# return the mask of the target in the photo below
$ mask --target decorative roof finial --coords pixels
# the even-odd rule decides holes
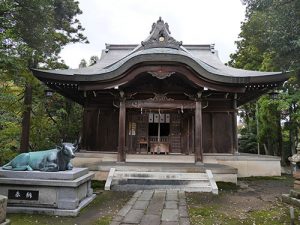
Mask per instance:
[[[145,41],[141,42],[142,46],[144,49],[155,48],[168,48],[179,49],[182,44],[182,42],[177,41],[169,34],[171,34],[168,23],[164,23],[164,22],[160,16],[157,22],[158,23],[153,23],[150,33],[150,35]]]

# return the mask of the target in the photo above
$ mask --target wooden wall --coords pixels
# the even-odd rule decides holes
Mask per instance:
[[[233,147],[233,126],[232,121],[233,113],[229,112],[203,112],[202,119],[203,117],[203,153],[232,153]]]
[[[112,109],[106,109],[106,110],[94,108],[87,108],[84,110],[83,129],[83,139],[82,148],[86,150],[97,151],[116,151],[118,143],[118,122],[119,114],[118,110]]]
[[[83,137],[82,148],[86,150],[97,151],[117,151],[118,139],[118,125],[119,113],[118,109],[109,109],[87,108],[84,110],[83,131]],[[233,112],[202,112],[203,132],[203,153],[232,153],[233,149]],[[194,152],[194,125],[195,120],[193,111],[182,114],[177,112],[170,113],[171,118],[170,129],[170,136],[169,136],[171,152],[176,153],[190,154]],[[141,137],[148,137],[148,114],[135,111],[127,110],[126,115],[126,147],[128,152],[135,153],[138,149],[138,142]],[[136,135],[129,135],[129,123],[135,123],[136,129]]]

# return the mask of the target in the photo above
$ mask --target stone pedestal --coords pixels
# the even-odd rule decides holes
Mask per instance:
[[[294,182],[294,187],[290,192],[289,194],[283,194],[282,197],[282,201],[295,206],[300,207],[300,171],[298,170],[293,172]]]
[[[33,171],[16,171],[2,170],[0,167],[0,194],[8,197],[8,202],[7,213],[37,213],[64,216],[76,216],[82,208],[91,202],[95,197],[91,188],[91,180],[94,176],[94,173],[90,173],[87,168],[75,168],[70,171],[49,172]]]
[[[0,225],[6,225],[10,224],[9,220],[6,219],[6,215],[7,203],[7,197],[0,195]]]

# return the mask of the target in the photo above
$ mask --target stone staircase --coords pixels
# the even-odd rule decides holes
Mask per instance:
[[[155,171],[126,171],[122,170],[118,171],[114,168],[111,168],[105,185],[105,190],[131,191],[142,190],[164,189],[173,190],[181,190],[189,192],[211,192],[214,194],[218,194],[218,188],[212,174],[211,170],[205,170],[205,172],[177,172]]]

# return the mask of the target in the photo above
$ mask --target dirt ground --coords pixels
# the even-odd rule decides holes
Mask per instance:
[[[286,176],[271,178],[249,178],[239,180],[237,187],[223,183],[218,184],[220,191],[218,196],[214,196],[210,194],[187,193],[187,200],[189,207],[189,211],[191,222],[194,225],[202,224],[206,225],[213,224],[247,224],[251,225],[266,224],[290,224],[289,209],[290,206],[281,202],[281,195],[284,193],[288,193],[292,186],[293,180],[291,176],[286,175]],[[297,221],[294,223],[299,225],[298,216],[299,210],[295,209]]]
[[[237,186],[226,183],[218,183],[219,191],[219,195],[206,194],[202,193],[186,193],[190,220],[192,225],[238,225],[242,224],[251,225],[275,225],[290,224],[289,205],[281,202],[281,194],[288,193],[292,186],[293,182],[291,175],[269,178],[254,178],[240,179]],[[13,225],[31,225],[35,224],[52,225],[108,225],[113,217],[132,196],[134,192],[122,192],[100,191],[103,185],[99,184],[97,197],[89,206],[82,210],[79,216],[73,218],[41,215],[9,214],[7,218],[11,219]],[[298,218],[300,210],[295,207],[295,224],[300,224]]]

